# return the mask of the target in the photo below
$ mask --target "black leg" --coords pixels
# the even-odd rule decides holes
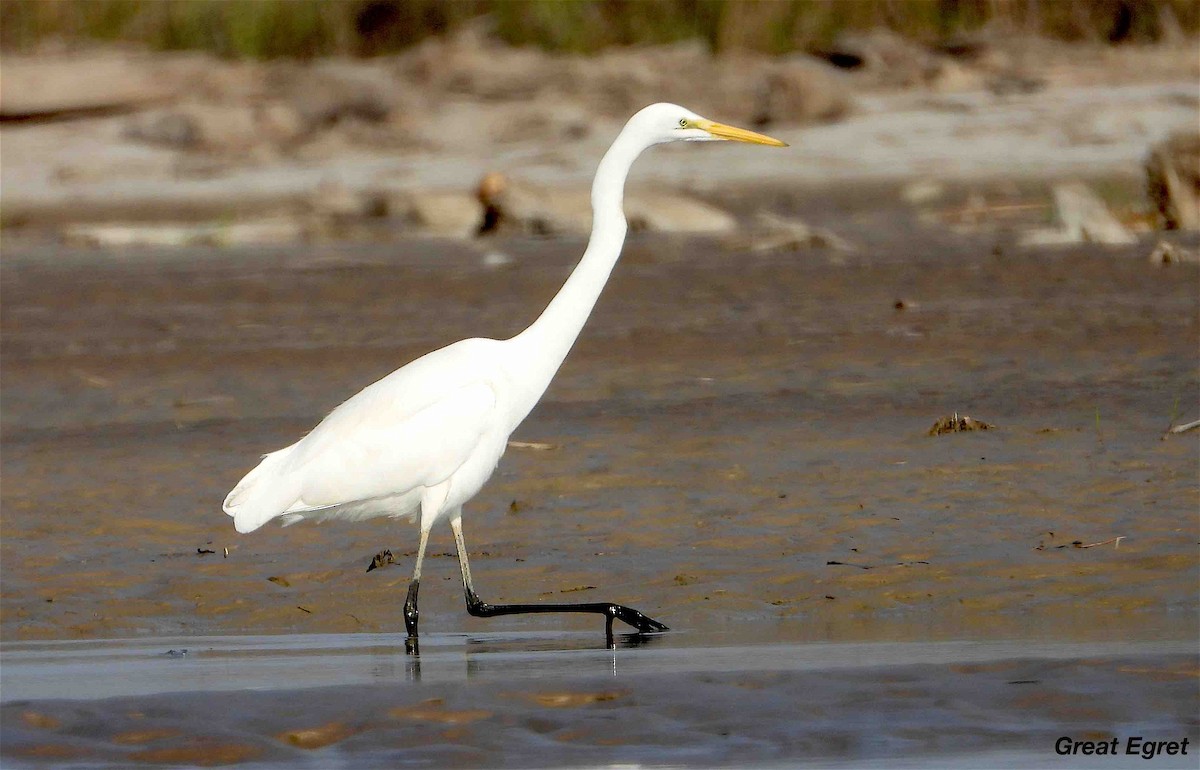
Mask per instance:
[[[403,610],[408,640],[408,648],[410,652],[416,652],[416,640],[418,636],[418,623],[419,617],[418,596],[422,565],[428,541],[428,530],[422,530],[418,550],[413,577],[410,582]]]
[[[419,654],[418,631],[418,625],[419,611],[417,601],[420,579],[414,579],[410,582],[404,608],[404,615],[407,634],[405,642],[406,652],[412,655]]]
[[[418,636],[418,627],[419,611],[418,604],[419,578],[414,578],[410,582],[404,607],[404,616],[406,628],[408,635],[414,638]]]
[[[637,629],[639,633],[646,633],[666,631],[668,627],[635,609],[607,602],[568,604],[524,604],[492,605],[480,600],[473,588],[468,558],[461,526],[461,519],[455,518],[450,521],[454,532],[462,576],[468,614],[477,617],[491,617],[515,614],[546,613],[585,613],[600,614],[606,616],[606,639],[611,647],[612,641],[612,623],[614,619],[620,620]]]

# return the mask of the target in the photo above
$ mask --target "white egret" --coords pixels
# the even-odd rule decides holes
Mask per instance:
[[[435,523],[448,518],[455,538],[468,612],[479,617],[538,612],[585,612],[605,615],[609,639],[614,617],[644,632],[665,631],[666,626],[631,608],[611,603],[489,605],[474,592],[462,528],[462,509],[491,476],[505,450],[510,435],[537,404],[580,333],[621,252],[627,228],[622,207],[624,182],[634,161],[648,147],[667,142],[727,140],[786,147],[786,143],[760,134],[714,122],[678,106],[661,102],[642,109],[629,120],[599,164],[592,187],[593,227],[583,257],[547,308],[527,329],[508,340],[466,339],[427,354],[369,386],[333,410],[314,430],[292,445],[269,454],[237,484],[222,505],[240,533],[250,532],[277,517],[287,524],[304,519],[362,519],[381,516],[419,518],[419,547],[403,613],[410,642],[418,635],[418,589],[429,533]]]

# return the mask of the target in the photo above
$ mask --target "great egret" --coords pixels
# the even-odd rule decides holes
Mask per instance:
[[[776,146],[786,143],[757,133],[717,123],[673,104],[661,103],[644,108],[629,120],[599,164],[592,187],[593,226],[587,248],[576,268],[542,314],[525,330],[509,340],[466,339],[427,354],[369,386],[333,410],[316,428],[296,443],[269,454],[237,484],[222,505],[240,533],[249,532],[278,517],[287,525],[303,519],[362,519],[379,516],[421,518],[418,553],[404,608],[405,626],[412,644],[418,635],[418,590],[429,533],[435,522],[448,518],[455,538],[468,612],[480,617],[539,612],[579,612],[605,614],[608,639],[615,618],[643,632],[664,631],[667,627],[634,609],[611,603],[489,605],[474,592],[462,527],[462,508],[492,475],[512,433],[538,402],[582,329],[619,256],[627,229],[622,204],[624,183],[633,161],[648,147],[667,142],[728,140]]]

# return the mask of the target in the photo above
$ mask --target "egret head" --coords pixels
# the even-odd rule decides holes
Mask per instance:
[[[785,142],[751,131],[715,122],[677,105],[666,103],[658,103],[648,106],[637,113],[629,120],[629,127],[634,128],[643,134],[650,145],[678,141],[734,141],[782,147],[787,146]]]

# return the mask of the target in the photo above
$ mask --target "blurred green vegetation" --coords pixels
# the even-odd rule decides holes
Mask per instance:
[[[47,41],[121,41],[160,50],[199,49],[227,57],[308,57],[337,54],[366,56],[402,50],[428,36],[444,33],[480,17],[489,16],[497,36],[510,44],[538,46],[549,50],[588,53],[610,46],[670,42],[700,37],[715,51],[748,50],[776,53],[821,48],[843,31],[886,27],[915,40],[931,42],[988,25],[1065,40],[1147,42],[1159,39],[1172,17],[1186,34],[1195,35],[1200,24],[1200,4],[1195,0],[3,0],[0,4],[0,46],[6,51],[29,50]]]

